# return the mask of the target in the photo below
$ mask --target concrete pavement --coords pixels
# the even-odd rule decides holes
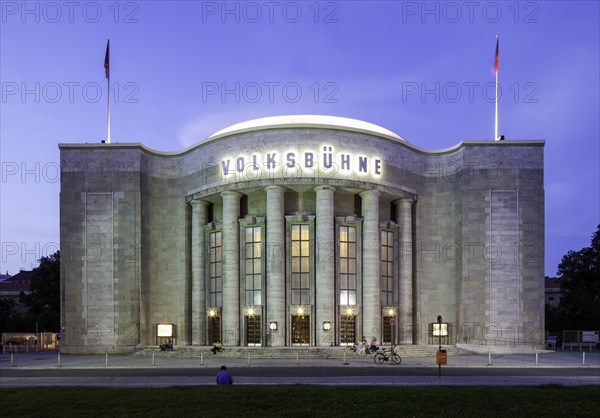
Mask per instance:
[[[15,386],[59,386],[63,385],[118,386],[165,386],[214,384],[213,372],[224,363],[233,372],[237,384],[325,384],[358,385],[367,384],[396,385],[535,385],[552,383],[569,385],[600,384],[600,352],[556,352],[491,355],[477,354],[448,357],[448,364],[442,366],[442,379],[437,376],[438,367],[435,358],[403,358],[401,365],[375,364],[371,355],[362,356],[351,353],[344,358],[334,359],[293,359],[223,358],[218,355],[204,354],[194,358],[177,356],[170,352],[161,352],[154,355],[60,355],[56,352],[5,354],[0,355],[0,387]],[[304,368],[336,368],[353,369],[356,373],[347,371],[337,376],[315,375],[307,376],[290,370]],[[467,368],[483,370],[481,375],[458,375],[449,371]],[[157,377],[142,373],[144,369],[168,369],[173,372]],[[261,376],[260,368],[283,368],[281,376],[271,375]],[[485,372],[503,368],[509,371],[507,376]],[[377,375],[378,371],[385,371],[393,367],[395,375]],[[576,369],[574,373],[564,374],[561,369]],[[407,371],[420,369],[420,376]],[[101,369],[108,373],[94,373],[90,371]],[[135,377],[133,369],[140,369],[140,375]],[[543,376],[535,370],[546,369]],[[178,374],[176,368],[187,372]],[[74,373],[65,374],[68,369]],[[367,371],[370,377],[364,378]],[[513,374],[512,369],[520,371]]]

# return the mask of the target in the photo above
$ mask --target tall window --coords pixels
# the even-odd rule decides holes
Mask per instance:
[[[209,233],[209,281],[208,285],[209,291],[210,306],[217,307],[222,306],[222,233],[219,231]]]
[[[340,305],[356,305],[357,271],[356,227],[350,226],[340,226],[339,231],[339,267],[340,271],[339,276],[340,301]]]
[[[293,224],[291,227],[291,301],[293,305],[304,305],[310,303],[309,291],[310,265],[310,236],[309,225],[303,224]]]
[[[261,305],[262,283],[262,257],[261,246],[262,232],[260,226],[245,227],[245,281],[246,305]]]
[[[393,257],[394,249],[394,235],[393,231],[381,230],[380,249],[380,273],[381,295],[381,304],[384,306],[392,306],[394,303],[394,255]]]

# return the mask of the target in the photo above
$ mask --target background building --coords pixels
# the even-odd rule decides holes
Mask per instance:
[[[545,277],[545,304],[558,308],[560,304],[561,292],[561,283],[559,279],[549,277]]]
[[[12,301],[13,312],[18,313],[23,313],[27,311],[27,307],[22,302],[20,298],[20,294],[29,295],[30,293],[32,271],[20,270],[17,274],[10,276],[7,271],[6,278],[0,282],[0,298]]]
[[[320,116],[286,116],[260,119],[234,125],[179,153],[158,152],[133,143],[89,144],[61,144],[61,279],[63,351],[75,353],[130,351],[141,345],[156,345],[161,337],[174,337],[175,344],[206,345],[219,338],[226,345],[294,346],[323,346],[352,344],[364,335],[386,343],[421,344],[431,343],[431,325],[440,314],[448,325],[450,342],[544,343],[544,244],[543,141],[466,141],[440,151],[424,151],[384,128],[357,120]]]

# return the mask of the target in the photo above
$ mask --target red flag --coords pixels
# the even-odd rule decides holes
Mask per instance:
[[[496,51],[495,54],[494,66],[493,70],[494,74],[497,74],[498,72],[499,60],[499,38],[497,37]]]
[[[107,40],[107,44],[105,56],[104,65],[106,78],[109,78],[110,71],[109,64],[109,40]]]

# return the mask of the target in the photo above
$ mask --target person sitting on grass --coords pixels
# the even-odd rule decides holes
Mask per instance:
[[[227,372],[227,369],[225,365],[223,365],[218,372],[216,377],[216,381],[218,385],[231,385],[233,384],[233,380],[232,376],[228,370]]]

